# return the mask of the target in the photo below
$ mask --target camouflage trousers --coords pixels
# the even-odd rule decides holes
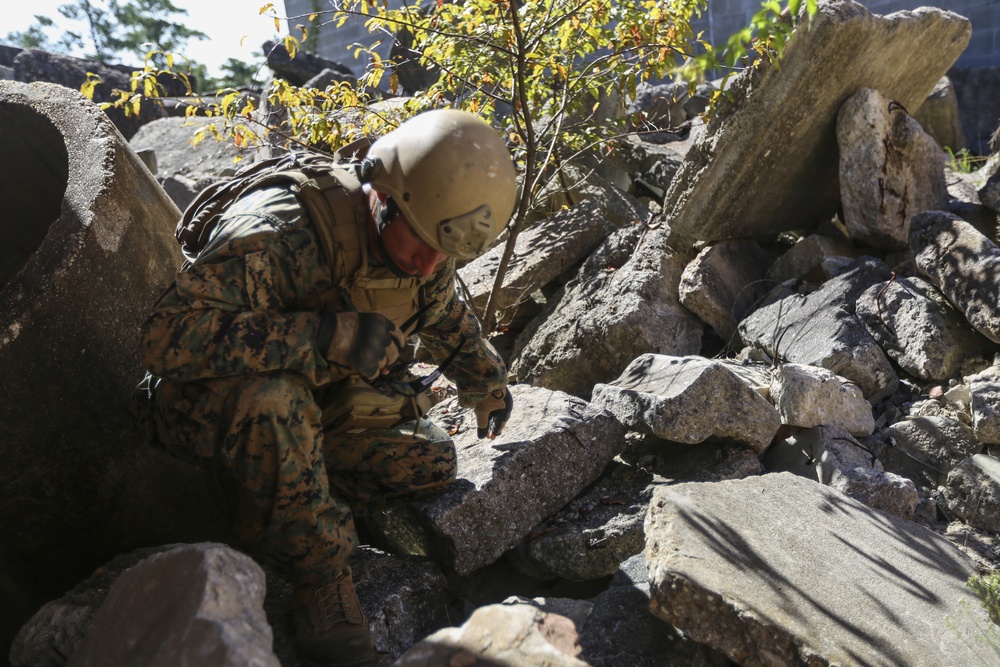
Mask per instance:
[[[159,442],[177,457],[197,462],[217,477],[227,515],[243,547],[262,555],[300,584],[322,584],[340,572],[357,541],[352,510],[368,512],[431,496],[453,481],[456,471],[455,445],[446,432],[426,419],[408,420],[389,428],[325,437],[321,424],[322,408],[303,377],[292,372],[275,373],[188,383],[161,381],[155,392],[154,416]]]

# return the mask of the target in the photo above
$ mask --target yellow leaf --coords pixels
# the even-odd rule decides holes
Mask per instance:
[[[259,15],[263,14],[274,7],[273,3],[268,3],[259,8]]]
[[[284,40],[284,44],[290,58],[294,58],[297,52],[299,43],[297,39],[291,35],[287,35]]]
[[[281,29],[280,20],[276,15],[274,18],[274,22],[275,30],[276,32],[280,32]]]
[[[174,57],[173,53],[167,53],[165,57],[167,66],[169,69],[173,69],[174,63]]]
[[[315,13],[311,13],[308,18],[308,20],[310,23],[315,21],[318,15]]]
[[[138,116],[140,112],[141,100],[141,96],[135,96],[130,100],[131,108],[131,114]]]
[[[390,92],[394,95],[397,93],[399,81],[398,74],[394,71],[390,75]]]

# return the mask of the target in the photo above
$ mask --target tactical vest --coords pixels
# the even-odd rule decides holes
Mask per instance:
[[[312,221],[331,272],[332,288],[309,297],[297,306],[307,310],[378,312],[411,334],[423,323],[412,321],[421,309],[420,288],[432,278],[399,278],[386,267],[369,265],[368,204],[357,175],[356,163],[341,163],[339,157],[331,158],[315,155],[290,154],[256,163],[236,175],[233,179],[215,184],[203,190],[184,212],[175,232],[185,258],[190,262],[195,260],[226,209],[239,197],[253,190],[275,185],[289,185]]]

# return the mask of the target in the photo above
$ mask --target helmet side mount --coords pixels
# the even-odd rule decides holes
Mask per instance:
[[[485,251],[495,234],[491,234],[493,227],[493,214],[491,208],[487,203],[467,213],[439,222],[437,226],[438,241],[442,249],[448,254],[464,259],[470,259]]]

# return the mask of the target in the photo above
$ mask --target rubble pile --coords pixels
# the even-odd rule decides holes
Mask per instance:
[[[824,0],[809,30],[796,31],[780,65],[746,69],[730,89],[733,98],[682,137],[668,131],[622,141],[612,160],[628,177],[627,191],[591,174],[584,202],[538,221],[520,237],[499,300],[506,330],[497,343],[509,363],[515,409],[507,430],[493,442],[475,438],[474,418],[450,398],[437,402],[429,416],[452,432],[459,457],[458,480],[437,499],[365,517],[351,567],[384,664],[663,665],[978,664],[999,632],[965,582],[1000,564],[1000,276],[998,159],[969,175],[952,171],[939,138],[958,136],[946,73],[970,40],[970,22],[950,11],[928,8],[878,17],[853,0]],[[125,515],[141,539],[115,534],[119,555],[63,595],[41,596],[12,641],[11,665],[89,664],[103,655],[151,665],[155,655],[211,655],[191,664],[300,665],[290,637],[290,587],[263,565],[225,545],[228,535],[209,520],[160,514],[158,527],[114,508],[143,490],[117,477],[122,494],[105,493],[99,521]],[[473,305],[483,308],[501,252],[496,249],[459,269]],[[180,129],[161,118],[141,129],[131,143],[174,162]],[[8,320],[9,286],[44,268],[23,257],[9,283],[0,285],[0,360],[18,333]],[[0,83],[0,117],[26,105],[39,88]],[[665,120],[695,117],[688,99],[668,105],[647,90],[639,98]],[[133,453],[153,492],[190,470],[162,469]],[[0,554],[0,585],[28,567],[26,551],[7,547]],[[186,186],[226,175],[202,161],[186,175],[179,164],[168,175]],[[125,397],[108,399],[91,417],[102,420],[125,410]],[[89,453],[90,470],[121,450],[119,445]],[[19,509],[0,495],[0,517]],[[934,113],[917,112],[925,98],[934,102]],[[135,263],[111,252],[106,263]],[[137,593],[155,588],[155,604]]]

